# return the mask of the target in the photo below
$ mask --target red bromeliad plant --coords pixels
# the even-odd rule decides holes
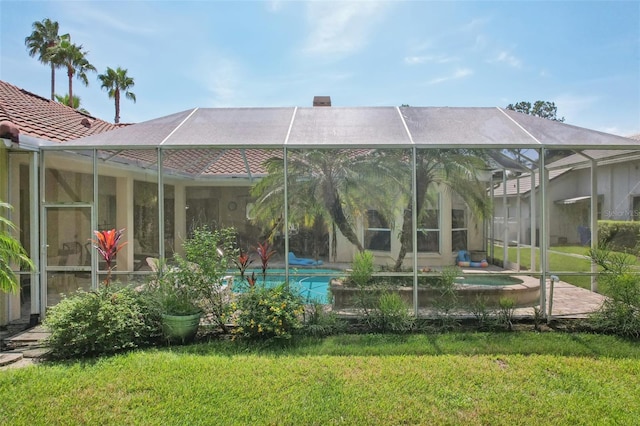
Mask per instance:
[[[263,279],[266,283],[266,271],[268,267],[268,263],[270,259],[276,252],[275,250],[272,250],[270,245],[267,240],[263,243],[258,243],[256,250],[260,258],[262,265],[262,269]]]
[[[100,231],[93,231],[97,239],[91,240],[106,264],[107,270],[107,276],[105,280],[105,286],[109,285],[111,276],[112,266],[117,254],[127,243],[119,243],[125,229],[123,229],[116,231],[116,229]]]
[[[253,259],[250,259],[250,258],[249,254],[244,252],[241,248],[240,252],[236,259],[233,259],[233,260],[235,264],[238,268],[240,272],[241,277],[244,281],[245,276],[245,272],[248,267],[252,262],[253,264]]]
[[[256,280],[255,272],[252,272],[252,273],[251,277],[247,277],[247,281],[249,285],[250,288],[252,288],[255,286]]]

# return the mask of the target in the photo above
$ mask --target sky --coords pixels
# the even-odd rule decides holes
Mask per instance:
[[[542,100],[556,103],[558,116],[570,124],[624,136],[640,133],[640,1],[364,1],[50,1],[0,0],[0,79],[46,98],[50,96],[50,69],[28,54],[23,40],[31,34],[33,22],[47,18],[59,22],[61,34],[69,33],[73,42],[82,45],[98,73],[89,73],[89,87],[74,79],[73,92],[81,97],[81,105],[95,117],[114,122],[114,102],[100,86],[97,76],[108,68],[123,67],[134,80],[137,102],[121,99],[121,122],[140,122],[199,107],[270,107],[311,106],[314,95],[330,95],[333,107],[371,106],[504,107],[513,102]],[[69,89],[65,70],[56,73],[56,93],[64,95]]]

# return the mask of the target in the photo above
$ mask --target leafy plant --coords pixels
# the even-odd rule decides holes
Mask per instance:
[[[191,237],[184,242],[184,257],[179,255],[175,256],[180,283],[189,287],[197,296],[196,303],[214,325],[220,327],[223,331],[227,331],[227,325],[230,313],[230,288],[224,286],[230,286],[232,278],[227,278],[229,269],[238,252],[236,245],[236,232],[234,228],[224,228],[212,230],[205,226],[194,229]]]
[[[459,306],[458,295],[455,279],[459,276],[460,272],[459,268],[455,267],[445,267],[441,272],[439,279],[431,282],[432,286],[439,291],[439,295],[434,301],[437,317],[444,329],[451,329],[460,324],[458,318],[454,314],[454,310]]]
[[[369,313],[368,320],[368,324],[373,330],[382,332],[403,333],[411,331],[415,325],[415,319],[409,310],[404,300],[397,293],[389,292],[385,292],[379,295],[376,308]]]
[[[116,231],[115,229],[99,231],[94,231],[96,239],[92,241],[98,252],[105,262],[107,269],[107,275],[104,282],[105,286],[109,286],[112,272],[113,263],[116,259],[117,253],[128,243],[124,242],[119,244],[125,229],[123,229]]]
[[[260,258],[263,277],[263,281],[266,281],[266,273],[268,266],[269,261],[272,256],[277,252],[271,249],[271,247],[268,241],[262,243],[258,243],[256,250]]]
[[[104,286],[97,290],[90,292],[79,290],[48,310],[44,325],[51,333],[46,345],[51,348],[51,356],[57,358],[67,358],[109,354],[135,348],[148,346],[156,343],[161,334],[160,318],[155,310],[141,294],[127,287],[120,288]]]
[[[304,333],[316,337],[322,337],[338,333],[346,329],[346,323],[342,320],[333,312],[325,310],[325,305],[314,301],[304,312]]]
[[[480,329],[485,328],[491,321],[492,316],[492,312],[489,308],[487,298],[481,296],[477,296],[469,308],[476,320]]]
[[[350,281],[357,286],[361,287],[370,283],[374,269],[374,262],[373,253],[370,251],[364,250],[366,251],[359,252],[355,254],[352,264],[352,270],[349,275]]]
[[[608,296],[599,310],[590,316],[590,321],[594,327],[602,331],[629,337],[640,337],[640,276],[633,270],[629,256],[622,253],[612,252],[606,249],[596,249],[589,252],[590,256],[595,263],[602,268],[602,272],[598,277],[608,288]]]
[[[513,327],[515,308],[515,300],[509,297],[501,297],[499,301],[498,317],[498,321],[500,325],[506,326],[509,331],[513,331]]]
[[[243,281],[245,278],[245,273],[247,268],[253,263],[253,259],[251,259],[249,254],[240,249],[239,253],[235,259],[233,260],[240,272],[240,276]]]
[[[169,268],[165,267],[161,263],[158,271],[147,287],[147,291],[159,312],[163,314],[172,315],[189,315],[202,312],[202,309],[198,306],[199,292],[195,286],[190,285],[192,271],[186,270],[178,266]]]
[[[12,221],[0,214],[0,291],[9,292],[17,292],[19,288],[18,277],[12,268],[11,264],[15,263],[18,267],[23,268],[33,269],[34,265],[27,253],[18,240],[14,238],[11,232],[15,230],[16,228]],[[12,210],[12,205],[0,201],[0,209]]]
[[[296,332],[302,328],[301,316],[303,312],[303,305],[301,296],[290,289],[286,282],[272,288],[260,287],[253,287],[245,293],[239,295],[237,305],[238,312],[235,321],[237,326],[233,331],[235,336],[252,339],[271,340],[290,340]]]

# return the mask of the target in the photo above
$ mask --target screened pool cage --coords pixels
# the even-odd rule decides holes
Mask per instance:
[[[36,272],[22,276],[30,295],[29,314],[38,315],[77,288],[96,288],[107,273],[91,242],[94,230],[123,229],[126,245],[119,253],[113,274],[123,282],[144,282],[152,273],[147,258],[171,260],[194,229],[205,225],[212,229],[231,227],[236,229],[238,247],[255,258],[251,268],[260,266],[254,248],[267,240],[276,252],[269,264],[277,280],[314,281],[314,276],[346,277],[356,253],[365,250],[373,252],[377,275],[410,289],[408,299],[416,314],[420,314],[419,279],[455,265],[461,252],[471,254],[470,264],[462,268],[465,276],[481,274],[533,277],[541,289],[536,303],[546,312],[546,287],[550,276],[583,275],[592,281],[591,290],[598,291],[594,270],[559,270],[549,266],[549,251],[559,246],[594,246],[598,219],[634,220],[640,201],[637,141],[497,108],[370,107],[366,108],[292,108],[235,108],[190,110],[62,144],[33,143],[33,150],[14,144],[10,154],[10,202],[16,206],[12,216],[22,230],[21,239],[38,265]],[[325,287],[307,288],[307,297],[320,290],[322,303],[330,303]],[[483,259],[490,265],[475,266]]]

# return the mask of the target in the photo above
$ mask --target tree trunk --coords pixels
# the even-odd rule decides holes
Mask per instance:
[[[393,267],[394,271],[399,272],[401,269],[403,262],[408,250],[408,246],[412,240],[413,227],[412,224],[412,199],[410,199],[404,212],[402,228],[400,236],[401,245],[397,259]],[[418,216],[423,211],[427,190],[431,182],[428,178],[428,174],[420,170],[420,165],[418,165],[417,175],[416,177],[417,187],[415,188],[416,194],[416,211]],[[417,251],[417,246],[412,249]]]
[[[51,63],[51,99],[52,101],[55,100],[55,67],[53,63]]]
[[[349,224],[341,204],[340,197],[336,190],[329,182],[324,185],[324,201],[327,209],[334,222],[340,231],[361,253],[364,249],[351,225]]]
[[[120,108],[119,104],[120,98],[120,93],[116,88],[114,96],[115,102],[115,116],[114,123],[118,125],[120,118]]]
[[[68,65],[68,69],[67,73],[69,82],[69,93],[68,106],[72,108],[73,108],[73,99],[72,84],[73,74],[73,70]]]

